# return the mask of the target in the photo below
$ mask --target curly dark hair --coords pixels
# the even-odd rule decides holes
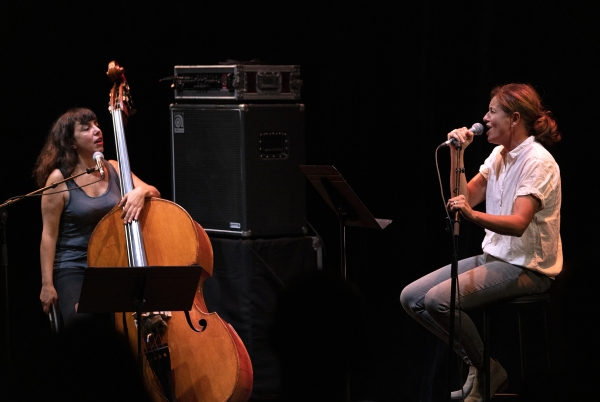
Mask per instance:
[[[73,147],[74,139],[74,132],[76,123],[85,124],[96,119],[95,113],[87,108],[74,108],[69,110],[57,119],[47,135],[45,143],[40,154],[37,159],[32,175],[40,187],[44,186],[50,174],[54,169],[61,168],[69,174],[73,171],[77,163],[78,157],[76,151]]]
[[[503,111],[509,114],[514,112],[518,112],[523,120],[530,136],[534,135],[536,140],[545,146],[553,145],[561,140],[562,136],[558,129],[557,123],[550,111],[545,109],[542,105],[541,98],[535,89],[530,84],[512,83],[493,88],[490,95],[490,99],[495,97]]]

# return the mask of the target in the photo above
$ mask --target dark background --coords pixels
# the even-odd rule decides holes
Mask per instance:
[[[437,342],[402,311],[397,298],[407,283],[451,261],[451,250],[437,176],[434,151],[451,129],[481,122],[489,101],[489,91],[494,85],[517,81],[533,84],[557,118],[564,140],[551,150],[561,168],[563,192],[562,227],[565,267],[556,284],[558,291],[551,308],[551,325],[558,369],[586,379],[585,360],[597,360],[597,343],[591,329],[598,264],[596,256],[598,217],[596,211],[596,121],[598,113],[600,14],[594,2],[492,2],[487,0],[463,6],[462,2],[433,1],[380,3],[374,2],[191,1],[123,2],[6,2],[2,5],[0,29],[2,109],[0,123],[0,201],[37,189],[30,174],[47,132],[54,120],[72,106],[86,106],[96,111],[106,139],[105,157],[115,159],[108,99],[111,84],[105,74],[109,60],[116,60],[125,67],[138,113],[126,128],[132,169],[140,178],[158,187],[164,198],[170,198],[170,136],[169,105],[174,101],[172,88],[158,79],[172,75],[174,65],[215,64],[230,59],[243,61],[258,58],[266,64],[300,64],[303,102],[306,106],[306,163],[335,165],[374,216],[395,221],[385,230],[350,228],[347,232],[348,277],[364,301],[364,309],[356,318],[356,326],[369,331],[369,340],[355,346],[365,360],[356,388],[360,398],[379,401],[417,400]],[[47,319],[39,307],[39,244],[41,225],[38,197],[14,204],[8,209],[7,239],[10,340],[13,368],[27,364],[29,347],[47,335]],[[339,266],[337,220],[319,196],[307,185],[307,219],[323,238],[326,252],[325,269],[335,271]],[[482,135],[469,148],[465,166],[470,179],[492,148]],[[467,222],[461,230],[461,257],[478,252],[483,232]],[[448,149],[438,154],[445,196],[447,192]],[[34,370],[41,375],[50,365]]]

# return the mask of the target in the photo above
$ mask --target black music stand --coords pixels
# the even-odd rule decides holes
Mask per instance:
[[[164,266],[128,267],[95,267],[86,269],[81,291],[78,308],[78,312],[85,313],[102,313],[135,312],[138,322],[137,328],[138,360],[141,375],[143,376],[143,363],[141,343],[142,335],[141,312],[164,311],[190,311],[200,279],[202,268],[198,265],[191,266]]]
[[[341,265],[343,278],[346,280],[346,261],[345,238],[345,226],[351,226],[379,229],[385,229],[393,220],[374,218],[370,212],[364,205],[335,167],[330,165],[300,165],[299,168],[316,189],[338,217],[340,228]]]

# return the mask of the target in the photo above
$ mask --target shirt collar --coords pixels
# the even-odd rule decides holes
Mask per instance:
[[[507,158],[508,160],[512,160],[516,159],[519,154],[526,148],[527,148],[535,141],[535,137],[533,136],[529,136],[528,138],[511,151],[508,153]]]

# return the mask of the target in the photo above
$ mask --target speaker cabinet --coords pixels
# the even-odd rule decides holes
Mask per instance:
[[[183,207],[207,232],[245,237],[295,235],[306,234],[306,214],[305,179],[298,166],[304,163],[304,104],[172,104],[170,108],[172,139],[172,177],[174,201]]]

